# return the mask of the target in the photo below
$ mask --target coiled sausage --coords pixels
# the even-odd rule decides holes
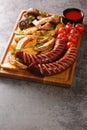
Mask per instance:
[[[75,61],[77,56],[77,52],[78,52],[76,47],[74,46],[73,46],[69,48],[63,57],[56,61],[51,63],[49,63],[43,64],[45,63],[41,64],[37,64],[34,62],[30,65],[29,66],[29,70],[35,74],[35,75],[44,76],[52,75],[57,74],[65,70],[71,66]]]

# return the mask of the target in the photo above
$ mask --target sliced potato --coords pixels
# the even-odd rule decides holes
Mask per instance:
[[[23,30],[23,31],[25,35],[29,35],[34,33],[39,29],[36,27],[32,27],[28,28]]]
[[[39,51],[44,51],[51,47],[53,47],[53,46],[55,42],[55,38],[52,38],[52,39],[48,41],[42,45],[38,47],[35,47],[34,50]]]
[[[16,48],[17,44],[14,39],[9,48],[9,52],[11,52]]]
[[[55,36],[56,33],[55,30],[51,30],[47,32],[46,36],[50,37],[49,38],[53,36]]]
[[[49,48],[41,52],[41,54],[44,54],[52,50],[53,47],[51,45]]]
[[[33,55],[39,53],[36,51],[31,47],[29,48],[23,48],[22,51],[28,54],[32,54]]]
[[[15,65],[20,68],[23,69],[27,69],[27,66],[18,61],[15,60]]]
[[[37,40],[38,39],[32,39],[34,40],[27,41],[27,43],[21,47],[24,49],[25,49],[28,48],[26,49],[30,48],[34,48],[32,47],[36,44]]]
[[[17,33],[14,37],[14,39],[16,42],[20,42],[18,41],[25,37],[27,36],[25,35],[17,35]]]
[[[6,63],[4,63],[0,65],[1,68],[8,70],[17,70],[18,68],[14,65],[8,62]]]
[[[31,35],[37,31],[39,29],[37,27],[33,26],[34,27],[30,27],[28,28],[23,30],[19,30],[19,29],[14,32],[16,35]]]
[[[9,55],[9,59],[8,59],[11,64],[15,64],[15,56],[10,54]]]
[[[33,36],[27,36],[25,37],[20,40],[19,41],[16,47],[16,49],[20,49],[27,45],[33,38]]]
[[[26,69],[28,67],[15,59],[15,56],[10,54],[9,59],[9,64],[7,65],[12,65],[16,67],[17,69],[17,67],[22,69]]]

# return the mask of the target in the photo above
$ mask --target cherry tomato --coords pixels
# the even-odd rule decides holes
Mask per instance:
[[[72,42],[67,42],[66,45],[66,49],[68,49],[72,46],[74,46],[76,45]]]
[[[63,33],[69,34],[67,33],[69,33],[72,27],[72,24],[68,24],[64,27],[60,27],[58,31],[58,34]]]
[[[58,34],[62,33],[66,33],[66,31],[64,27],[60,27],[58,31]]]
[[[66,32],[69,33],[72,28],[72,24],[66,24],[65,29],[66,27]]]
[[[77,36],[73,35],[75,34],[70,34],[68,37],[68,41],[72,42],[76,44],[77,40],[78,40]]]
[[[69,40],[67,39],[67,35],[65,33],[61,33],[59,34],[58,34],[57,38],[61,39],[65,41]]]
[[[75,27],[81,34],[84,30],[84,25],[82,24],[76,24]]]
[[[80,34],[78,30],[76,28],[72,28],[70,32],[70,34],[72,34],[76,36],[78,39],[80,35]]]

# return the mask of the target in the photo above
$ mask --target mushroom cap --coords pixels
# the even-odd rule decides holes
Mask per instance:
[[[34,8],[29,8],[26,13],[27,15],[31,15],[38,16],[39,14],[39,10]]]

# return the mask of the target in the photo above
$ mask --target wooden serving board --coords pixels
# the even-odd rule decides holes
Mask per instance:
[[[57,85],[60,85],[66,87],[70,87],[72,84],[72,82],[74,74],[76,63],[76,62],[69,68],[63,72],[62,73],[51,76],[41,77],[36,76],[29,72],[30,71],[19,69],[17,70],[13,69],[15,70],[6,69],[2,68],[1,65],[7,62],[8,62],[8,51],[11,44],[14,38],[14,32],[17,28],[18,26],[17,24],[18,22],[22,17],[25,11],[26,10],[22,10],[17,20],[14,28],[10,38],[8,42],[8,45],[5,51],[5,52],[2,57],[0,64],[0,76],[10,77],[13,78],[24,79],[28,80],[27,79],[31,81],[31,80],[35,82],[39,82],[47,84],[51,84],[59,86]],[[79,38],[78,42],[78,46],[79,48],[81,38]]]

